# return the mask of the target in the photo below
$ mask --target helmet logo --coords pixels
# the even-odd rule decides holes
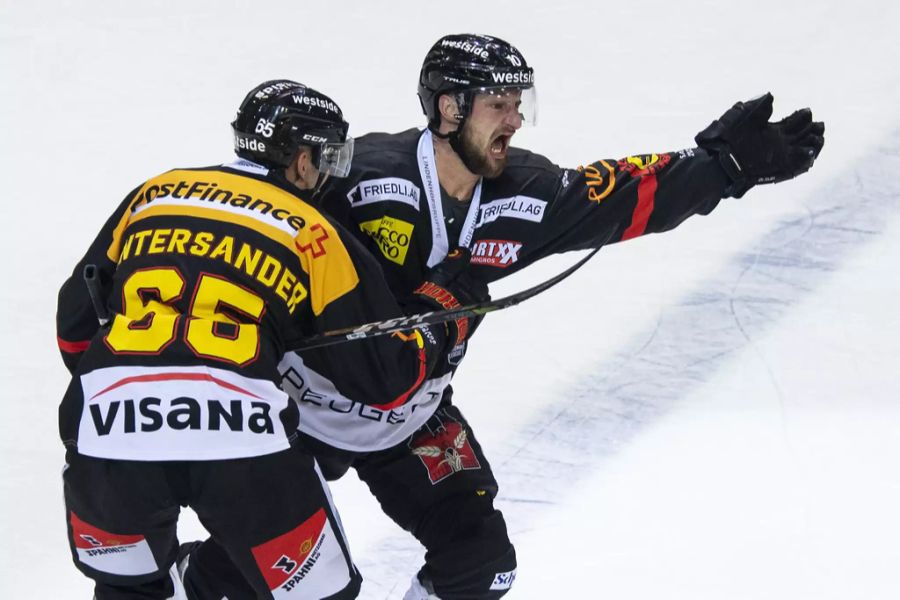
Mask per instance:
[[[463,85],[470,85],[471,83],[469,80],[461,79],[454,77],[450,75],[444,75],[444,79],[451,82]]]
[[[267,138],[273,137],[274,129],[274,123],[264,118],[260,118],[255,128],[255,132],[262,135]]]
[[[257,152],[266,152],[266,144],[253,138],[245,138],[245,137],[235,135],[235,144],[237,149],[249,150]]]
[[[506,72],[492,72],[491,75],[492,79],[495,84],[533,84],[533,75],[531,71]]]
[[[301,88],[306,89],[306,86],[292,81],[275,81],[259,90],[255,93],[254,97],[261,100],[266,100],[272,95],[296,88]]]
[[[332,101],[330,99],[317,97],[308,95],[296,95],[296,94],[291,97],[294,104],[312,107],[324,108],[327,111],[340,115],[342,114],[340,108]]]
[[[308,141],[315,143],[327,143],[327,138],[310,134],[304,134],[302,137],[303,140]]]
[[[482,47],[471,43],[467,41],[447,39],[443,39],[441,43],[442,46],[456,49],[471,53],[483,59],[487,59],[489,55],[488,51]]]

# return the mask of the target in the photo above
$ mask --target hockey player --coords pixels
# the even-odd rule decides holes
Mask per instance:
[[[360,137],[350,177],[332,182],[319,205],[369,247],[399,298],[419,288],[419,281],[457,245],[471,250],[469,275],[483,283],[498,280],[550,254],[592,248],[674,228],[691,215],[710,213],[724,197],[741,197],[755,185],[789,180],[811,168],[823,145],[824,126],[805,108],[778,122],[771,122],[772,95],[736,104],[696,136],[697,148],[596,161],[576,169],[560,168],[542,156],[510,146],[517,129],[535,120],[534,74],[521,53],[508,43],[489,36],[467,34],[443,36],[428,52],[420,73],[418,93],[428,126],[395,134],[374,133]],[[312,354],[288,354],[281,366],[284,387],[300,404],[300,429],[329,480],[341,476],[351,465],[377,498],[385,512],[426,547],[425,561],[404,599],[470,600],[499,598],[509,590],[516,576],[516,560],[501,513],[492,506],[498,486],[469,424],[451,399],[450,379],[466,352],[466,340],[459,340],[409,403],[391,410],[373,409],[338,391],[339,382],[324,375],[311,362]]]
[[[298,83],[279,79],[261,84],[247,95],[233,124],[237,161],[222,166],[172,170],[148,180],[131,192],[114,212],[60,291],[57,320],[59,346],[73,377],[60,406],[60,433],[67,450],[64,489],[69,543],[76,566],[95,582],[95,599],[170,598],[175,591],[168,572],[177,557],[176,524],[180,506],[191,506],[249,584],[251,598],[355,598],[361,584],[329,496],[311,455],[297,445],[298,408],[279,387],[278,362],[293,341],[315,332],[402,315],[374,260],[358,243],[306,201],[328,176],[347,176],[354,147],[340,109],[330,98]],[[311,359],[316,369],[329,374],[339,392],[366,404],[403,403],[445,351],[443,332],[423,329],[345,346],[339,363],[325,350]],[[88,264],[97,271],[103,289],[96,294],[97,312],[82,274]],[[98,327],[98,312],[112,316],[108,326]],[[192,597],[205,597],[205,589],[190,590]]]

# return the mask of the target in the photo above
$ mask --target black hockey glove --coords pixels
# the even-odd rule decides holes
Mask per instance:
[[[760,97],[746,102],[737,103],[695,137],[697,145],[718,156],[719,161],[732,183],[726,190],[726,196],[739,198],[755,185],[781,182],[795,177],[809,170],[818,156],[824,144],[824,123],[813,121],[810,109],[804,108],[777,122],[769,122],[772,113],[773,97],[770,92]]]
[[[448,310],[485,301],[490,299],[487,285],[483,282],[472,278],[469,272],[469,266],[471,255],[467,248],[457,248],[449,253],[445,259],[429,271],[424,282],[416,289],[404,304],[407,313],[411,314],[439,310]],[[483,317],[467,317],[444,322],[447,342],[446,347],[449,350],[461,344],[470,337]]]

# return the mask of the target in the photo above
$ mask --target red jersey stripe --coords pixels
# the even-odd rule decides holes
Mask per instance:
[[[634,211],[631,225],[627,228],[622,237],[622,241],[624,241],[644,234],[650,217],[654,208],[655,194],[657,187],[657,179],[655,173],[641,177],[638,186],[638,201]]]
[[[411,388],[394,400],[388,403],[376,405],[372,405],[379,410],[390,410],[404,404],[412,393],[417,390],[425,378],[426,372],[426,358],[424,349],[420,348],[418,352],[419,358],[419,371],[417,379]]]
[[[171,381],[179,380],[184,381],[196,381],[203,380],[212,382],[226,389],[259,399],[259,396],[221,379],[212,376],[206,373],[162,373],[127,377],[104,389],[94,395],[91,400],[107,392],[130,383],[140,382]]]
[[[90,340],[82,341],[76,341],[74,342],[65,340],[57,336],[58,347],[64,352],[71,354],[75,354],[83,352],[88,348],[91,342]]]

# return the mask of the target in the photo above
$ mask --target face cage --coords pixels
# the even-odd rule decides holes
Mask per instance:
[[[316,166],[320,173],[329,175],[340,178],[346,177],[350,173],[354,148],[354,139],[348,135],[346,140],[342,142],[323,143],[317,147],[316,156]]]
[[[457,100],[463,115],[467,118],[471,113],[472,105],[476,95],[488,95],[506,99],[511,94],[520,93],[518,111],[524,125],[536,126],[537,120],[537,95],[535,86],[525,88],[512,86],[500,86],[496,87],[485,87],[469,89],[457,95]]]

